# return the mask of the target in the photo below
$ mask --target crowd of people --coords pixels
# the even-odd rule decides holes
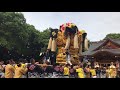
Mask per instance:
[[[117,68],[116,67],[111,61],[111,65],[107,67],[105,67],[99,66],[98,62],[96,65],[89,65],[91,64],[82,65],[85,64],[81,62],[81,63],[73,65],[67,64],[64,65],[60,64],[50,65],[50,63],[48,62],[42,63],[42,64],[38,62],[34,61],[36,60],[32,58],[30,61],[30,63],[27,62],[27,60],[21,59],[17,61],[17,62],[11,59],[12,60],[7,60],[6,62],[2,61],[0,61],[0,78],[115,78],[119,77],[119,69]]]

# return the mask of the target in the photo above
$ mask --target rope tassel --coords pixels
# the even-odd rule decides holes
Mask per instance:
[[[70,36],[68,35],[65,48],[66,50],[69,49],[70,43]]]
[[[77,32],[74,37],[74,48],[78,48],[77,49],[79,48],[78,43],[78,37]]]
[[[52,45],[52,37],[50,37],[48,45],[48,48],[46,48],[50,50]]]
[[[82,35],[79,40],[80,40],[79,49],[79,55],[83,54],[82,53]]]
[[[88,51],[88,40],[89,39],[85,38],[85,45],[84,43],[85,47],[84,45],[86,51],[87,49]]]
[[[51,51],[54,52],[56,51],[56,41],[54,37],[52,41]]]

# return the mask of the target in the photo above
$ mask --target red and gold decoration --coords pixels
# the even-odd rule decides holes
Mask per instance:
[[[69,51],[69,52],[71,56],[71,62],[73,63],[77,63],[75,64],[79,63],[79,55],[81,55],[82,51],[82,45],[83,45],[82,42],[84,40],[82,35],[84,34],[82,33],[86,33],[86,32],[82,30],[80,31],[76,25],[72,23],[64,23],[66,24],[62,24],[59,29],[57,35],[57,37],[55,38],[51,38],[51,36],[49,41],[48,48],[49,49],[51,49],[51,51],[55,51],[57,47],[57,50],[56,63],[62,63],[60,64],[65,63],[66,63],[66,56],[65,52],[68,51]],[[52,31],[52,35],[53,37],[56,33]],[[86,43],[88,44],[87,40],[86,40],[84,44],[86,44]],[[86,45],[83,47],[87,47],[87,45]]]

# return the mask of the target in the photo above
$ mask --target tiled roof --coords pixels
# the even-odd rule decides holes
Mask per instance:
[[[99,47],[104,43],[106,42],[106,40],[109,40],[107,39],[105,40],[100,41],[96,42],[91,42],[90,46],[88,51],[83,52],[82,55],[91,55],[95,54],[95,53],[100,51],[101,50],[93,51],[94,50]],[[101,49],[104,51],[116,54],[120,54],[120,49]],[[119,45],[120,45],[120,39],[109,39],[110,40],[115,43]]]

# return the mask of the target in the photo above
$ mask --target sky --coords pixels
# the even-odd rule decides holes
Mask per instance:
[[[23,13],[25,18],[26,18],[26,22],[32,25],[34,25],[37,30],[42,31],[50,27],[53,28],[59,28],[60,25],[65,23],[70,22],[76,24],[79,30],[85,30],[87,33],[88,34],[87,37],[90,41],[98,41],[103,39],[107,34],[112,33],[120,33],[120,12],[21,12]]]

